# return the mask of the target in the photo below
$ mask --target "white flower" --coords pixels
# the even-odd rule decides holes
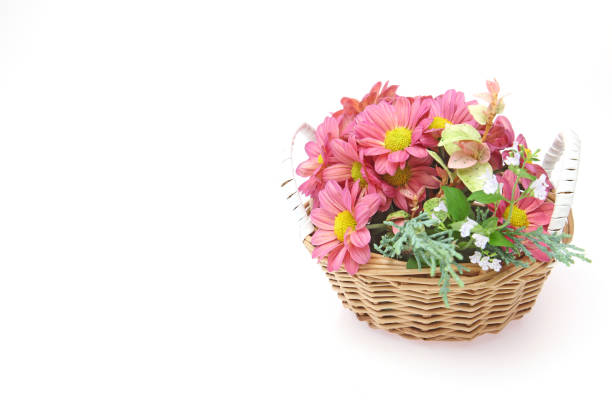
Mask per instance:
[[[470,262],[476,264],[478,264],[482,256],[482,255],[479,251],[475,251],[473,255],[469,257]]]
[[[507,150],[509,154],[504,158],[504,164],[511,166],[509,165],[518,166],[520,163],[520,155],[517,150],[511,149]]]
[[[429,215],[431,216],[431,218],[439,223],[442,221],[433,213]]]
[[[507,152],[509,152],[508,153],[507,157],[503,160],[505,165],[511,165],[518,166],[520,163],[520,157],[521,157],[518,149],[519,149],[517,140],[515,140],[512,146],[508,148],[504,149],[501,150],[502,153]]]
[[[530,187],[533,188],[534,197],[540,199],[538,200],[542,200],[546,199],[548,184],[546,180],[546,174],[543,174],[539,176],[540,177],[531,183]]]
[[[501,260],[499,259],[493,259],[489,262],[489,266],[496,272],[499,272],[501,269]]]
[[[474,264],[478,264],[480,268],[484,271],[491,269],[498,273],[501,269],[501,259],[492,259],[488,256],[483,256],[481,252],[475,251],[473,255],[469,257],[470,262]]]
[[[432,209],[434,210],[432,211],[439,212],[447,212],[448,210],[444,201],[440,201],[438,205]]]
[[[493,174],[492,174],[487,177],[485,174],[485,184],[484,184],[482,189],[484,193],[489,194],[494,194],[498,192],[500,188],[500,184],[498,182],[497,177]]]
[[[483,271],[487,271],[488,270],[490,266],[489,261],[489,256],[484,256],[486,257],[482,257],[478,263],[481,268]]]
[[[480,234],[474,233],[472,236],[472,238],[474,238],[476,246],[482,249],[484,249],[489,240],[490,239],[486,236]]]
[[[478,223],[470,218],[466,218],[468,219],[461,225],[460,229],[460,233],[461,237],[465,237],[464,238],[469,236],[471,231]]]

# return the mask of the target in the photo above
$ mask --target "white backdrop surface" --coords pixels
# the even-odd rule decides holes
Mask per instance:
[[[0,406],[4,407],[441,406],[601,406],[609,403],[610,336],[610,195],[612,31],[603,1],[565,2],[362,2],[38,1],[3,1],[0,5]],[[438,94],[451,87],[474,95],[494,76],[508,95],[506,114],[533,147],[547,148],[559,130],[572,127],[583,139],[583,157],[575,204],[575,244],[586,248],[594,263],[555,267],[532,312],[499,333],[464,343],[422,343],[371,329],[344,310],[319,267],[301,245],[279,189],[281,151],[304,120],[316,126],[330,112],[338,109],[341,96],[361,97],[376,80],[388,80],[404,94]]]

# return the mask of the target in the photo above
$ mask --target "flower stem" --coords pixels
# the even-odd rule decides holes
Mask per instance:
[[[388,225],[387,225],[383,223],[380,223],[376,224],[372,224],[366,225],[366,228],[370,230],[377,229],[388,228]]]

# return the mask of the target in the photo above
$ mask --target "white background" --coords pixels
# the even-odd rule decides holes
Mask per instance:
[[[609,402],[610,336],[610,194],[608,165],[611,157],[612,31],[603,1],[545,2],[336,2],[68,1],[1,1],[0,6],[0,407],[444,406],[601,406]],[[470,95],[484,90],[484,81],[494,76],[508,93],[506,114],[533,147],[547,148],[558,131],[570,126],[583,138],[583,159],[575,206],[575,243],[586,248],[594,263],[555,267],[532,312],[500,333],[463,343],[422,343],[368,328],[341,306],[323,273],[301,245],[279,189],[280,152],[303,120],[316,125],[347,96],[360,97],[379,79],[400,85],[400,94],[436,94],[453,87]]]

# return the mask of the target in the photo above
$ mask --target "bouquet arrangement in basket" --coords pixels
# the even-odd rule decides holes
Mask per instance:
[[[484,103],[466,99],[462,92],[450,90],[439,96],[399,96],[396,87],[377,83],[361,101],[349,98],[341,99],[343,108],[323,120],[316,130],[315,139],[304,146],[309,158],[297,167],[296,174],[308,178],[298,189],[311,198],[310,218],[316,229],[311,238],[313,258],[327,259],[328,270],[332,272],[344,268],[351,275],[358,274],[360,266],[368,263],[372,252],[404,261],[408,268],[430,267],[432,276],[439,270],[440,294],[446,303],[451,279],[462,287],[461,275],[467,262],[477,265],[484,271],[499,271],[505,263],[526,267],[525,258],[544,262],[556,260],[570,265],[576,257],[586,260],[580,248],[563,242],[567,236],[548,229],[553,212],[552,185],[546,170],[540,165],[539,150],[531,150],[524,136],[515,132],[508,118],[502,115],[504,103],[498,81],[487,81],[487,92],[477,95]]]

